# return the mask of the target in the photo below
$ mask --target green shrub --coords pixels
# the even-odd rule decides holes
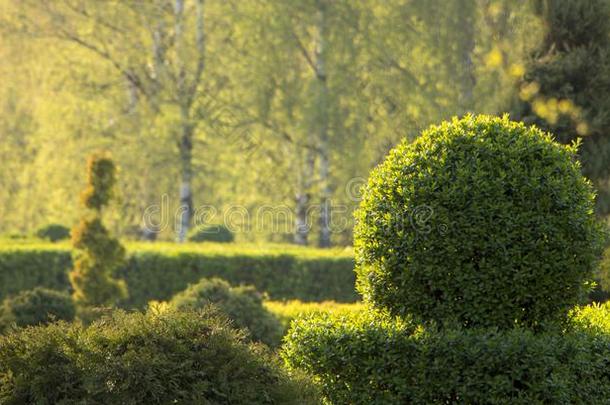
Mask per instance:
[[[75,316],[75,308],[71,298],[68,293],[38,287],[31,290],[23,291],[14,296],[5,298],[0,309],[0,330],[6,330],[10,325],[14,324],[19,327],[45,324],[51,321],[72,321]]]
[[[262,342],[271,346],[278,346],[282,337],[282,329],[278,319],[263,306],[262,296],[251,286],[232,287],[224,280],[217,278],[203,279],[174,296],[170,302],[170,306],[178,310],[203,308],[213,304],[232,321],[234,326],[240,329],[245,329],[253,340]]]
[[[55,324],[44,327],[24,329],[0,339],[0,404],[17,404],[93,403],[102,404],[167,404],[171,403],[206,404],[311,404],[318,403],[311,385],[303,378],[291,378],[263,348],[245,344],[237,332],[227,327],[226,322],[209,313],[173,312],[164,313],[115,313],[112,318],[101,320],[86,328],[78,324]]]
[[[127,292],[125,281],[114,279],[116,270],[123,262],[125,258],[125,250],[118,240],[112,237],[102,223],[102,210],[108,203],[112,195],[112,190],[116,181],[115,177],[116,169],[113,162],[110,158],[99,155],[91,155],[88,161],[88,184],[82,195],[83,205],[92,211],[82,218],[79,225],[72,231],[72,241],[74,249],[74,267],[69,276],[70,281],[74,291],[73,296],[84,317],[88,317],[87,313],[91,313],[91,308],[116,305],[120,299],[126,298]]]
[[[37,238],[48,240],[52,242],[69,239],[70,237],[70,229],[62,225],[56,224],[49,224],[39,229],[36,233]]]
[[[253,285],[257,290],[268,294],[270,298],[276,300],[297,299],[305,301],[316,301],[333,300],[341,302],[352,302],[357,300],[358,296],[354,289],[355,279],[353,268],[353,257],[351,253],[332,249],[328,251],[281,246],[277,248],[252,247],[229,244],[193,244],[179,245],[158,242],[153,244],[147,243],[132,243],[127,245],[128,251],[126,262],[116,271],[117,277],[126,281],[129,293],[128,297],[119,303],[122,308],[144,308],[150,300],[167,301],[191,284],[203,278],[219,277],[234,285],[245,284]],[[54,244],[15,244],[0,244],[0,299],[18,292],[38,286],[61,290],[71,288],[66,273],[73,267],[70,252],[65,246]]]
[[[187,239],[192,242],[206,242],[229,243],[234,241],[234,235],[229,228],[224,225],[203,225],[193,230]]]
[[[594,193],[590,184],[581,174],[575,146],[563,146],[553,141],[551,135],[504,118],[484,116],[468,116],[428,128],[414,143],[402,142],[371,175],[358,213],[355,239],[358,287],[364,298],[380,308],[386,308],[396,315],[412,314],[419,319],[470,326],[489,326],[509,328],[515,325],[535,326],[545,321],[564,317],[570,308],[584,297],[601,248],[602,232],[593,215]]]
[[[568,333],[546,331],[539,333],[519,328],[507,330],[485,329],[426,331],[416,328],[408,322],[397,323],[371,314],[356,314],[338,317],[318,314],[312,317],[295,321],[287,336],[282,354],[290,367],[305,371],[315,377],[330,404],[446,404],[450,403],[481,404],[579,403],[594,404],[606,403],[610,395],[610,335],[592,333],[577,329]]]

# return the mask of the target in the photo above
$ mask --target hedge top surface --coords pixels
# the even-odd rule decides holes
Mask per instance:
[[[304,247],[287,244],[277,244],[267,243],[263,244],[245,243],[236,243],[232,244],[211,242],[203,244],[199,243],[185,243],[179,244],[171,242],[137,242],[120,240],[129,254],[156,253],[165,255],[200,254],[208,256],[239,256],[243,255],[254,256],[269,256],[273,257],[287,255],[305,259],[310,258],[344,259],[353,257],[353,252],[351,248],[341,248],[321,249],[309,247]],[[30,250],[43,251],[63,251],[70,252],[71,248],[70,244],[65,242],[52,243],[35,239],[23,240],[0,240],[0,252],[11,251],[26,251]]]
[[[565,146],[554,142],[550,134],[503,117],[469,116],[428,128],[414,143],[403,142],[393,150],[382,164],[373,171],[356,216],[355,242],[358,289],[365,299],[395,315],[412,314],[421,320],[464,325],[510,327],[516,325],[535,326],[546,320],[561,318],[585,293],[590,276],[601,251],[602,232],[593,215],[594,192],[589,181],[582,177],[576,156],[577,145]]]

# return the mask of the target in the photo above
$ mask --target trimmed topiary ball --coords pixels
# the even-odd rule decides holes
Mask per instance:
[[[38,287],[31,290],[23,291],[16,295],[5,299],[0,308],[0,330],[7,329],[10,325],[14,324],[19,327],[38,325],[60,320],[67,321],[72,321],[75,316],[75,307],[70,295],[64,292]]]
[[[39,238],[48,240],[52,242],[69,239],[70,237],[70,229],[62,225],[58,224],[50,224],[41,228],[36,232],[36,236]]]
[[[188,240],[192,242],[206,242],[229,243],[234,241],[234,235],[229,228],[224,225],[204,225],[194,229],[190,235],[189,234]]]
[[[170,302],[170,306],[180,310],[205,308],[211,304],[215,306],[230,319],[237,328],[244,329],[249,333],[252,340],[262,342],[271,346],[279,345],[282,335],[282,328],[278,319],[264,307],[261,295],[251,286],[245,286],[233,287],[224,280],[217,278],[201,279],[197,284],[190,286],[182,292],[175,295]]]
[[[358,287],[365,299],[395,315],[413,314],[418,319],[447,325],[511,327],[515,325],[536,326],[545,321],[561,319],[586,293],[592,272],[601,252],[602,232],[593,215],[594,192],[589,182],[582,176],[576,154],[578,145],[566,146],[556,143],[549,134],[523,124],[509,121],[507,117],[468,116],[428,128],[412,143],[402,142],[371,175],[358,213],[355,234]]]

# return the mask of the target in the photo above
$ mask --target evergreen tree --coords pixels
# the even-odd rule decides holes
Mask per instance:
[[[516,118],[536,125],[555,134],[560,142],[571,143],[578,137],[583,137],[583,144],[580,153],[584,174],[594,182],[599,192],[597,208],[599,214],[604,215],[610,213],[610,185],[608,181],[610,162],[610,138],[607,131],[610,126],[610,44],[609,34],[610,2],[606,0],[536,0],[536,11],[544,23],[546,30],[545,38],[528,63],[520,91],[520,100],[515,109]]]

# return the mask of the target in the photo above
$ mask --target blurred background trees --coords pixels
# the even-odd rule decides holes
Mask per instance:
[[[556,132],[562,142],[586,136],[582,156],[586,172],[599,186],[607,183],[604,146],[607,84],[608,1],[560,0],[512,2],[507,0],[368,0],[357,2],[342,0],[208,0],[100,1],[86,0],[0,0],[0,72],[5,79],[0,85],[0,185],[0,233],[29,233],[48,223],[73,225],[79,216],[77,192],[82,188],[82,168],[87,155],[100,148],[110,151],[121,171],[114,208],[104,216],[112,232],[125,237],[142,237],[142,214],[149,208],[166,204],[157,211],[159,238],[183,240],[194,223],[228,223],[238,240],[287,241],[309,245],[351,244],[352,211],[359,202],[358,187],[371,168],[403,137],[412,138],[430,123],[468,112],[501,113],[506,111]],[[556,121],[548,111],[556,99],[557,109],[571,108],[578,120],[559,114]],[[602,201],[599,214],[608,212]]]

